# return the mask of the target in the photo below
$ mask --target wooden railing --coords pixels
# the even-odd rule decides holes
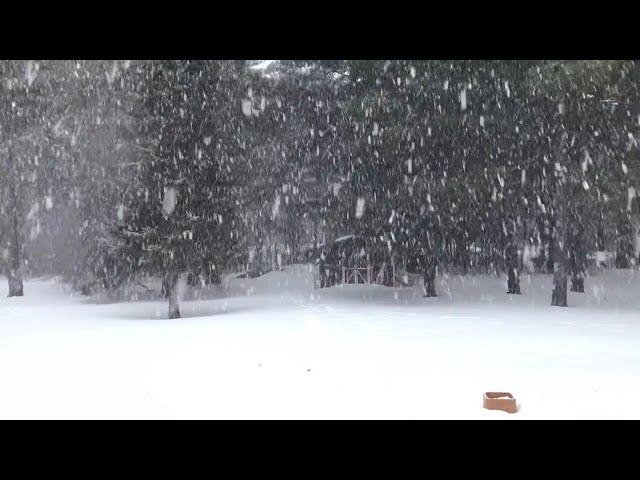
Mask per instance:
[[[342,267],[342,284],[370,284],[372,277],[372,269],[369,265],[368,267]]]
[[[319,288],[341,284],[376,284],[397,287],[400,283],[396,277],[396,273],[391,265],[387,265],[380,268],[371,266],[357,267],[349,267],[327,264],[322,267],[316,267],[315,272],[314,284],[315,288]],[[319,268],[325,268],[324,282]]]

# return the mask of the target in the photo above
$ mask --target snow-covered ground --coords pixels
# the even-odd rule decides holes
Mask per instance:
[[[163,301],[105,303],[71,294],[68,288],[52,280],[32,280],[25,283],[25,298],[6,298],[6,279],[0,277],[0,418],[471,418],[504,419],[555,418],[640,418],[640,271],[605,271],[586,280],[587,294],[570,294],[570,308],[548,307],[552,279],[548,274],[522,277],[523,296],[507,296],[503,279],[488,276],[439,278],[439,298],[424,299],[419,289],[395,289],[372,286],[347,286],[314,291],[312,276],[307,266],[296,266],[255,279],[228,279],[220,295],[208,300],[182,301],[180,320],[165,320],[168,305]],[[520,411],[514,415],[482,409],[483,391],[511,391],[519,401]]]

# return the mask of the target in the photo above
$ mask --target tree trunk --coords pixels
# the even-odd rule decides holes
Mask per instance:
[[[546,269],[547,273],[552,273],[555,271],[554,268],[555,261],[554,257],[556,253],[554,250],[554,241],[553,232],[556,227],[552,221],[549,225],[549,233],[547,237],[547,246],[546,250],[547,254]]]
[[[169,299],[169,307],[168,318],[171,319],[181,318],[179,308],[177,286],[179,274],[171,272],[166,275],[166,281],[165,285],[167,290],[167,295]]]
[[[627,212],[623,212],[618,221],[617,230],[617,244],[615,264],[616,268],[621,269],[632,268],[632,260],[635,252],[633,234],[633,229],[629,213]]]
[[[570,210],[567,205],[567,188],[566,181],[567,167],[562,168],[562,165],[568,165],[568,153],[569,149],[567,132],[563,131],[558,148],[558,164],[561,168],[556,168],[554,205],[554,214],[555,226],[551,229],[552,249],[552,253],[554,260],[553,287],[551,306],[556,306],[567,307],[567,251],[569,247],[568,240],[567,222]],[[574,120],[574,116],[570,116],[569,121]]]
[[[15,274],[9,274],[8,279],[9,292],[8,297],[20,296],[24,296],[23,288],[23,284],[22,279],[19,273]]]
[[[552,299],[551,306],[558,306],[567,307],[567,288],[566,259],[566,228],[564,219],[559,218],[556,222],[555,229],[553,255],[555,261],[554,266],[553,287]],[[557,201],[563,201],[559,199]]]
[[[21,271],[21,265],[20,254],[21,250],[18,202],[15,179],[10,190],[11,204],[10,202],[11,216],[10,266],[8,276],[9,297],[20,296],[24,295]],[[11,152],[9,155],[9,166],[12,171],[13,165],[13,160]]]
[[[554,287],[552,295],[552,306],[558,306],[567,307],[567,279],[566,272],[564,267],[563,262],[557,262],[555,265],[556,270],[553,277]]]
[[[168,298],[169,296],[168,277],[169,276],[165,275],[162,278],[161,294],[164,298]]]
[[[23,288],[23,284],[20,265],[20,249],[19,232],[17,214],[13,214],[12,223],[13,223],[12,230],[12,235],[10,253],[11,257],[10,264],[10,268],[8,274],[9,297],[19,296],[23,296],[24,293]]]
[[[575,272],[572,274],[571,285],[571,291],[573,292],[580,293],[584,293],[584,277],[582,273],[583,272]]]
[[[433,259],[429,259],[426,264],[423,281],[424,285],[424,297],[436,297],[437,295],[435,287],[436,269],[436,263]]]
[[[571,292],[584,293],[584,282],[586,263],[586,252],[584,246],[584,239],[580,230],[573,235],[571,246],[570,260],[571,280]]]
[[[506,263],[508,274],[507,283],[508,289],[507,294],[521,294],[519,279],[519,262],[517,245],[515,243],[515,236],[513,235],[509,235],[507,248],[506,249]]]

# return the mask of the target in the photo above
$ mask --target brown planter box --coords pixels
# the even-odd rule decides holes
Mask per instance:
[[[494,410],[499,410],[511,413],[516,413],[517,411],[516,400],[510,392],[484,392],[483,405],[485,409]]]

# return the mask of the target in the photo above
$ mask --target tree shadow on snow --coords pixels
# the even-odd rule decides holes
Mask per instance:
[[[181,318],[171,320],[176,321],[187,319],[214,317],[219,317],[228,314],[233,314],[260,310],[258,307],[246,305],[202,305],[192,306],[187,303],[180,305]],[[138,304],[136,309],[120,309],[120,311],[109,312],[105,312],[105,317],[123,320],[132,320],[136,321],[145,320],[168,320],[168,305],[164,303],[153,303],[149,302],[144,308],[140,308],[140,304]]]

